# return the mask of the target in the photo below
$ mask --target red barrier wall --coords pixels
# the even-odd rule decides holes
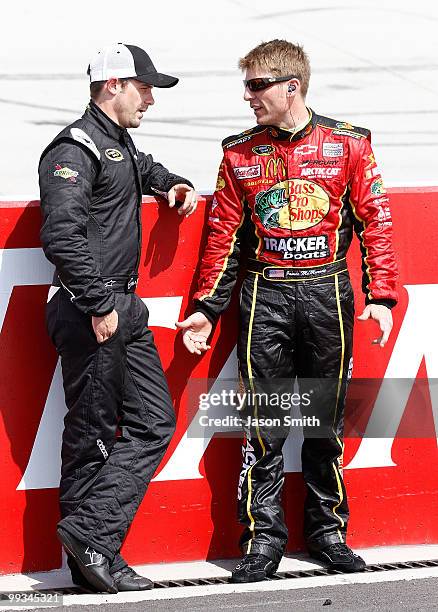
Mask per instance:
[[[148,300],[152,327],[170,386],[178,419],[177,431],[129,533],[122,552],[130,563],[163,562],[238,556],[239,527],[236,522],[235,499],[241,456],[239,439],[214,438],[209,442],[186,437],[186,384],[189,377],[217,378],[236,342],[236,303],[226,312],[214,335],[211,351],[201,359],[187,354],[172,323],[189,311],[195,271],[198,263],[206,207],[201,204],[197,214],[182,222],[176,214],[149,197],[143,207],[144,240],[138,294]],[[1,281],[0,286],[0,377],[0,458],[2,502],[0,506],[0,573],[53,569],[61,565],[61,551],[56,536],[60,436],[64,408],[56,354],[45,333],[44,308],[52,271],[42,255],[38,237],[40,218],[38,202],[0,202]],[[345,475],[351,507],[350,544],[355,547],[438,542],[438,455],[437,448],[438,406],[435,401],[436,424],[428,386],[400,398],[400,419],[399,436],[380,440],[351,438],[346,440]],[[438,375],[438,328],[435,321],[438,286],[436,238],[438,234],[438,188],[391,189],[395,244],[400,268],[400,304],[394,312],[394,330],[388,345],[382,350],[370,344],[377,332],[373,323],[357,323],[355,332],[354,377],[429,377],[430,390]],[[301,532],[304,489],[299,464],[299,447],[291,445],[285,450],[287,472],[284,491],[284,504],[290,532],[289,551],[304,548]],[[363,304],[360,286],[357,240],[349,256],[358,315]],[[406,424],[421,420],[423,438],[399,437]],[[380,411],[377,394],[370,420]]]

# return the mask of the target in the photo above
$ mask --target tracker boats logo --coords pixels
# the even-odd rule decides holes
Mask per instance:
[[[275,253],[281,253],[284,259],[296,260],[305,259],[319,259],[329,257],[330,253],[327,235],[295,237],[278,238],[274,237],[264,237],[265,250]]]

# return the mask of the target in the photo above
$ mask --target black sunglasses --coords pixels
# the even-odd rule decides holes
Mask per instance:
[[[255,92],[263,90],[276,83],[283,82],[287,81],[293,78],[298,78],[293,75],[278,77],[260,77],[247,80],[243,81],[245,87],[247,87],[251,92]]]

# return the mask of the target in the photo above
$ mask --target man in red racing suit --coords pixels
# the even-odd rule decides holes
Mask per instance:
[[[382,333],[377,343],[384,347],[392,327],[391,309],[396,303],[396,265],[391,243],[391,219],[388,200],[374,157],[368,130],[318,115],[304,105],[309,73],[308,60],[301,47],[280,40],[261,44],[240,61],[240,68],[246,69],[245,96],[256,114],[258,126],[223,141],[224,152],[208,222],[208,241],[202,261],[194,314],[179,325],[184,328],[184,342],[189,350],[199,354],[209,348],[206,342],[212,325],[229,303],[244,248],[247,256],[247,273],[241,290],[241,312],[238,354],[240,375],[247,390],[255,390],[258,381],[312,379],[316,411],[325,416],[325,435],[305,433],[302,451],[302,468],[307,491],[305,506],[304,533],[310,555],[341,571],[360,571],[366,563],[346,545],[348,506],[342,472],[344,399],[352,368],[353,296],[345,259],[354,229],[360,241],[366,307],[360,318],[377,320]],[[283,478],[282,447],[289,431],[286,426],[275,431],[258,425],[247,431],[238,491],[239,520],[245,526],[240,542],[244,557],[231,576],[236,583],[259,580],[275,573],[288,539],[280,501]],[[261,406],[252,406],[252,416],[260,417],[267,413]],[[278,65],[279,50],[289,58],[289,65]]]

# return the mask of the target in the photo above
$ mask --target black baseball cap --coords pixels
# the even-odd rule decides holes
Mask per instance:
[[[118,43],[106,47],[98,51],[92,59],[88,67],[87,73],[90,77],[90,82],[106,81],[112,78],[132,78],[153,86],[164,88],[172,87],[178,83],[179,79],[175,77],[158,72],[148,54],[142,48],[132,45],[127,45],[122,43]]]

